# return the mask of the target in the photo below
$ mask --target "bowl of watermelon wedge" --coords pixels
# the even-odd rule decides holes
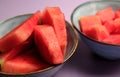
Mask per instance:
[[[99,0],[97,1],[89,1],[82,4],[81,4],[74,9],[71,16],[71,21],[75,28],[78,32],[81,39],[86,45],[89,49],[98,55],[106,59],[113,60],[115,60],[120,59],[120,1],[106,0]]]
[[[78,36],[75,29],[66,21],[64,15],[60,9],[59,7],[46,7],[43,12],[37,11],[35,13],[19,15],[8,19],[0,23],[0,67],[0,77],[50,77],[54,75],[71,57],[74,53],[77,47],[78,43]]]

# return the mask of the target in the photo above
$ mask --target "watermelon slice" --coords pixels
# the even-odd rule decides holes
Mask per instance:
[[[28,48],[33,46],[30,46],[28,42],[25,42],[21,44],[14,48],[10,51],[3,53],[1,53],[1,60],[4,61],[7,59],[10,59],[16,56],[22,52],[23,52],[24,49],[24,51]]]
[[[13,74],[20,74],[34,72],[40,70],[41,70],[50,66],[50,65],[46,63],[43,61],[42,60],[39,56],[38,58],[38,56],[35,52],[37,51],[33,48],[34,49],[27,50],[25,53],[18,56],[12,59],[7,60],[3,63],[1,67],[1,71],[6,73]]]
[[[33,36],[32,36],[24,42],[11,49],[11,50],[0,54],[0,64],[2,64],[5,60],[14,58],[15,57],[21,54],[25,53],[25,51],[33,47],[34,47],[33,38]]]
[[[115,13],[112,8],[113,7],[110,7],[103,9],[97,12],[96,15],[100,16],[100,18],[103,24],[105,21],[113,20],[115,17]]]
[[[111,35],[103,40],[101,41],[109,44],[119,44],[120,46],[120,34],[114,34],[112,35]]]
[[[47,24],[53,26],[54,29],[59,43],[61,47],[63,54],[65,54],[66,50],[67,40],[67,36],[66,27],[64,14],[62,13],[59,7],[46,7],[44,11],[43,10],[42,18],[43,24]]]
[[[0,50],[1,52],[5,52],[10,50],[16,46],[17,45],[18,45],[28,39],[29,37],[32,33],[35,25],[37,25],[40,18],[40,12],[38,11],[34,14],[28,19],[16,28],[0,39]]]
[[[86,28],[87,29],[96,24],[100,24],[101,26],[101,22],[99,17],[97,16],[84,16],[80,18],[79,22],[82,32],[86,32]]]
[[[39,52],[45,61],[51,64],[59,64],[63,63],[64,59],[60,46],[56,37],[56,35],[54,31],[53,27],[52,27],[48,25],[38,25],[40,26],[36,26],[34,30],[35,40],[36,45],[39,51]]]
[[[89,37],[96,40],[101,41],[109,36],[109,32],[108,31],[105,27],[106,26],[100,25],[96,25],[98,24],[94,25],[88,28],[86,28],[86,31],[84,33]]]

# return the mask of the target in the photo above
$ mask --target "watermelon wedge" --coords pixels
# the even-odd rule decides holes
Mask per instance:
[[[64,62],[64,58],[62,52],[62,51],[59,44],[55,33],[53,27],[52,27],[49,25],[38,25],[40,26],[36,26],[34,30],[35,43],[39,52],[45,61],[51,64],[60,64]]]
[[[38,56],[35,52],[37,51],[33,48],[34,49],[27,50],[25,53],[18,56],[12,59],[7,60],[3,63],[1,67],[1,71],[6,73],[13,74],[20,74],[33,72],[46,68],[50,66],[50,65],[46,63],[39,57]]]
[[[40,17],[40,15],[41,15],[39,11],[38,11],[34,14],[24,22],[21,24],[16,28],[0,39],[0,51],[3,52],[9,51],[16,46],[28,39],[29,37],[32,33],[35,25],[37,25],[39,21]]]
[[[27,53],[26,52],[27,50],[33,47],[34,47],[33,36],[32,36],[24,42],[11,49],[11,50],[0,54],[0,64],[4,63],[5,60],[6,62],[6,60],[14,58],[21,54]]]
[[[47,24],[52,26],[54,28],[57,38],[62,50],[63,54],[65,54],[66,50],[67,40],[67,36],[66,27],[64,14],[62,13],[59,7],[46,7],[43,12],[42,17],[43,24]]]

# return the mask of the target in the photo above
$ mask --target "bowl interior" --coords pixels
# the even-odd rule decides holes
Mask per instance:
[[[1,22],[0,25],[0,38],[7,34],[9,32],[16,27],[20,25],[19,24],[23,22],[31,16],[33,14],[23,14],[25,15],[21,15],[13,17]],[[78,36],[76,32],[72,26],[66,21],[67,36],[68,44],[67,45],[65,57],[65,62],[72,56],[76,49],[78,44]],[[52,66],[50,67],[49,67],[45,69],[35,72],[29,73],[30,74],[43,72],[47,70],[49,71],[51,69],[57,66]],[[0,74],[6,74],[8,73],[0,72]],[[12,74],[7,74],[10,75]],[[23,75],[22,73],[21,75]]]
[[[79,31],[81,31],[79,25],[79,20],[81,16],[95,15],[96,12],[102,9],[109,7],[111,7],[115,10],[118,10],[116,9],[120,8],[120,1],[117,1],[113,0],[115,1],[111,0],[100,0],[96,1],[89,1],[78,6],[73,10],[71,17],[71,21],[75,28]]]

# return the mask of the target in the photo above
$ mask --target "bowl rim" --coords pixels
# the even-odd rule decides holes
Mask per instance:
[[[48,71],[55,68],[56,67],[65,63],[67,62],[65,61],[67,61],[72,57],[76,50],[78,45],[78,36],[77,32],[74,28],[69,22],[65,20],[66,26],[66,28],[68,24],[68,27],[72,27],[70,28],[72,29],[74,34],[75,34],[75,44],[70,52],[70,54],[67,54],[69,55],[65,58],[67,59],[64,59],[64,63],[56,65],[51,65],[51,66],[44,69],[32,72],[28,73],[14,74],[2,72],[0,70],[0,74],[11,76],[16,76],[29,75],[40,73],[47,71]],[[14,18],[28,15],[32,15],[34,13],[29,13],[25,14],[21,14],[8,18],[1,21],[0,20],[0,24],[5,22],[9,20]]]
[[[97,0],[97,1],[93,0],[93,1],[88,1],[81,4],[79,5],[73,10],[70,18],[71,18],[71,22],[73,26],[76,29],[77,32],[86,38],[94,42],[98,43],[98,44],[103,44],[103,45],[117,46],[117,47],[120,47],[120,44],[110,44],[110,43],[105,43],[105,42],[103,42],[93,39],[84,34],[83,32],[81,32],[81,28],[79,27],[80,28],[80,30],[75,25],[73,21],[73,17],[75,12],[77,11],[78,8],[82,7],[82,6],[84,6],[90,3],[96,3],[96,2],[120,2],[120,1],[115,0],[117,1],[109,0],[109,1],[105,0],[105,1],[102,0]],[[79,21],[78,21],[79,22]],[[80,25],[79,26],[80,26]]]

